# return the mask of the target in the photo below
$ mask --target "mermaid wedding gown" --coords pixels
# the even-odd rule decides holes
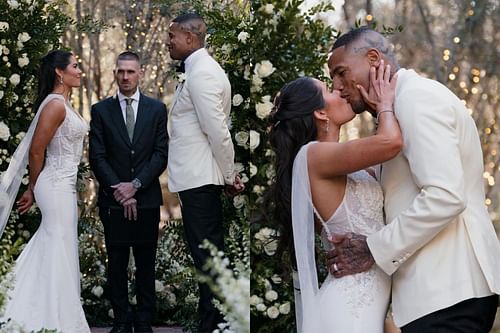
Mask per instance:
[[[383,195],[380,185],[367,171],[362,170],[348,175],[343,201],[333,215],[328,220],[323,221],[312,204],[307,165],[307,150],[310,145],[305,145],[298,153],[294,163],[292,190],[292,214],[294,237],[301,293],[301,307],[298,331],[302,333],[383,333],[385,318],[390,298],[391,278],[375,265],[369,271],[339,278],[328,275],[319,288],[314,257],[314,214],[322,224],[321,239],[325,251],[332,248],[327,237],[332,234],[343,234],[350,232],[367,235],[375,232],[383,227]]]
[[[35,184],[34,193],[42,217],[41,224],[16,261],[14,269],[15,278],[14,288],[10,293],[3,321],[10,319],[27,331],[37,331],[44,328],[64,333],[90,333],[80,300],[80,275],[77,230],[78,217],[77,211],[76,183],[78,166],[82,156],[83,140],[88,129],[87,123],[65,102],[66,116],[47,147],[45,165]],[[64,101],[64,96],[50,93],[40,107],[41,110],[50,100],[57,99]]]

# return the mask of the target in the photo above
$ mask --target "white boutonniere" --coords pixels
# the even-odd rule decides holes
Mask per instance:
[[[177,75],[177,79],[178,83],[183,83],[186,79],[187,77],[185,73],[180,73]]]

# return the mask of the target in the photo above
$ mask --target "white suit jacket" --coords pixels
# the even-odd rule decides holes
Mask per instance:
[[[231,89],[229,81],[221,66],[211,57],[205,49],[198,49],[185,60],[186,78],[178,87],[173,99],[169,114],[169,120],[167,125],[169,137],[168,166],[168,186],[170,191],[177,192],[210,184],[221,185],[234,183],[234,149],[228,126],[229,117],[231,106]]]
[[[403,134],[404,146],[401,153],[393,159],[383,164],[380,179],[385,197],[386,226],[378,232],[368,237],[368,244],[378,266],[393,277],[392,308],[396,325],[402,326],[425,315],[450,306],[466,299],[500,293],[500,245],[485,205],[482,151],[475,123],[462,102],[442,84],[419,76],[414,71],[402,69],[398,73],[395,104],[395,111]]]

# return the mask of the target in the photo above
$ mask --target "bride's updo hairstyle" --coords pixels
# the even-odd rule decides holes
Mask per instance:
[[[313,115],[314,111],[324,108],[325,103],[321,89],[311,77],[303,77],[286,84],[277,95],[274,102],[274,109],[271,115],[272,127],[270,133],[270,143],[276,155],[274,165],[276,172],[276,177],[270,193],[270,198],[274,203],[272,218],[277,223],[280,234],[280,252],[289,249],[294,264],[295,258],[293,245],[291,211],[291,199],[292,171],[294,159],[301,147],[311,141],[316,140],[317,130]]]
[[[63,50],[53,50],[46,55],[41,59],[41,63],[39,67],[38,74],[38,89],[37,96],[36,100],[34,104],[35,113],[42,102],[53,90],[56,85],[60,83],[60,78],[58,78],[55,70],[56,68],[63,70],[69,65],[71,56],[74,55],[71,52]]]

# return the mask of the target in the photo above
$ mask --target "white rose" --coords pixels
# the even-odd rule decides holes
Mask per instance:
[[[8,141],[8,140],[10,137],[10,130],[8,126],[2,121],[0,123],[0,139],[5,140],[3,141]]]
[[[280,305],[279,310],[280,313],[285,315],[289,313],[290,311],[290,304],[291,303],[287,302]]]
[[[255,306],[259,304],[260,303],[262,303],[262,299],[256,295],[252,295],[250,298],[250,304]]]
[[[4,91],[1,91],[0,89],[0,101],[2,99],[4,95]]]
[[[234,165],[234,170],[236,173],[240,173],[244,171],[245,169],[243,164],[239,162],[236,162]]]
[[[262,303],[258,304],[257,303],[256,309],[259,311],[263,312],[268,308]]]
[[[252,81],[251,92],[258,92],[262,91],[263,80],[257,75],[253,75],[252,77]]]
[[[256,113],[257,117],[261,119],[266,119],[264,118],[268,117],[271,112],[274,105],[270,100],[272,96],[268,95],[267,95],[262,98],[264,102],[260,103],[257,103],[255,107],[256,109]]]
[[[278,295],[276,291],[272,290],[270,290],[266,292],[265,297],[268,301],[273,301],[278,299]]]
[[[18,74],[12,74],[10,78],[9,79],[10,83],[15,86],[19,84],[20,82],[20,75]]]
[[[245,196],[242,195],[238,195],[233,198],[233,204],[236,209],[241,209],[245,204]]]
[[[0,75],[0,85],[5,86],[7,82],[7,79],[5,77],[1,77]]]
[[[232,102],[233,106],[238,106],[242,103],[244,99],[243,99],[242,95],[238,94],[237,94],[233,96]]]
[[[237,38],[238,38],[239,41],[245,44],[247,39],[248,39],[249,35],[249,33],[245,31],[243,31],[239,33]]]
[[[9,23],[2,21],[0,21],[0,32],[4,32],[8,30],[9,30]]]
[[[273,282],[273,283],[277,284],[281,284],[282,280],[282,279],[278,274],[274,274],[271,278],[271,279]]]
[[[31,37],[27,32],[23,32],[23,33],[18,34],[18,41],[20,41],[24,43],[25,42],[26,42],[31,39]]]
[[[6,55],[10,54],[10,49],[5,46],[3,48],[3,54]],[[4,61],[8,61],[8,57],[4,56],[3,59]]]
[[[274,306],[272,306],[267,309],[267,314],[270,319],[275,319],[279,316],[280,312],[278,308]]]
[[[25,230],[22,232],[22,236],[27,239],[31,236],[30,232],[26,230]]]
[[[278,242],[275,238],[274,240],[270,240],[264,243],[264,251],[268,256],[272,256],[276,253],[278,246]]]
[[[260,134],[257,132],[253,130],[251,130],[250,133],[250,150],[252,151],[258,147],[260,143]]]
[[[267,14],[273,14],[274,10],[274,5],[272,4],[266,4],[266,5],[261,7],[261,10],[265,12]]]
[[[249,137],[249,133],[245,131],[241,131],[237,133],[236,132],[235,139],[236,141],[239,146],[245,147],[248,141]]]
[[[157,280],[155,280],[155,291],[158,292],[162,292],[165,288],[162,282]]]
[[[8,0],[7,2],[12,9],[16,9],[20,6],[19,2],[18,2],[15,0]]]
[[[248,65],[246,65],[244,71],[244,76],[243,76],[245,80],[250,80],[250,66]]]
[[[91,291],[92,293],[93,294],[98,297],[101,297],[103,293],[103,288],[100,286],[97,286],[93,287]]]
[[[249,164],[250,176],[251,177],[255,176],[257,174],[258,170],[257,166],[256,166],[250,162]]]
[[[24,55],[20,58],[18,58],[18,63],[21,68],[29,64],[29,61],[30,63],[28,56],[27,58],[27,54],[22,54]]]
[[[273,65],[269,60],[264,60],[258,63],[257,63],[254,69],[254,73],[258,75],[260,78],[264,78],[270,76],[276,69]]]
[[[230,53],[232,50],[233,49],[231,45],[229,44],[223,44],[220,49],[222,53],[226,54],[230,54]]]

